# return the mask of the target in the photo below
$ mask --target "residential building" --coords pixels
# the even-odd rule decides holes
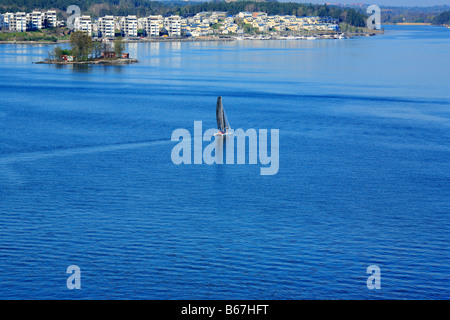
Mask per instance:
[[[28,31],[29,30],[35,30],[42,29],[43,25],[43,16],[41,12],[39,11],[34,11],[31,13],[26,14]]]
[[[181,19],[179,16],[171,15],[173,16],[165,17],[164,20],[164,28],[168,33],[169,36],[181,36]]]
[[[14,31],[21,32],[26,32],[27,28],[27,22],[26,13],[24,12],[18,12],[14,14],[11,20],[9,25],[9,29]]]
[[[160,31],[160,27],[164,20],[162,16],[158,15],[159,16],[150,16],[145,18],[144,25],[144,29],[146,32],[147,36],[159,36]]]
[[[224,20],[227,16],[227,12],[213,12],[213,15],[217,16],[218,20]]]
[[[122,35],[126,37],[137,37],[137,17],[135,16],[130,15],[126,17],[122,17],[120,21],[120,26],[122,31]]]
[[[14,17],[14,14],[12,13],[8,13],[8,12],[3,15],[4,22],[3,25],[4,29],[6,29],[10,30],[10,26]]]
[[[2,14],[0,14],[0,29],[3,29],[4,27],[4,15]]]
[[[239,15],[238,13],[237,17],[242,19],[245,18],[251,18],[253,15],[253,13],[249,12],[239,12]]]
[[[99,18],[98,23],[98,37],[114,38],[115,34],[115,27],[114,16],[107,16]]]
[[[83,16],[75,18],[74,25],[75,32],[76,31],[80,31],[88,33],[90,36],[92,33],[92,24],[91,17],[86,15],[83,15]]]
[[[48,11],[43,13],[43,18],[44,22],[43,23],[45,27],[56,27],[57,25],[57,16],[56,11],[52,10],[50,10]]]

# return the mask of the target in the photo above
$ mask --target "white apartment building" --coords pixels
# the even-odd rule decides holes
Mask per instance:
[[[92,24],[91,17],[89,16],[83,15],[83,16],[75,18],[74,25],[75,32],[76,31],[80,31],[88,33],[90,36],[92,33]]]
[[[39,11],[34,11],[31,13],[26,14],[27,21],[27,25],[29,30],[35,30],[42,29],[43,25],[43,16],[41,12]]]
[[[128,37],[137,37],[137,18],[138,17],[129,15],[129,16],[121,18],[120,23],[121,28],[123,36]]]
[[[21,32],[26,32],[27,28],[27,22],[26,13],[24,12],[18,12],[13,15],[11,21],[10,19],[9,28],[11,30]]]
[[[99,33],[98,35],[99,37],[114,38],[115,34],[115,25],[114,16],[107,16],[99,18],[98,23],[98,29]]]
[[[164,18],[164,28],[168,33],[169,36],[181,36],[181,18],[178,16],[171,16]]]
[[[23,32],[27,30],[36,30],[41,29],[47,26],[52,27],[57,27],[56,11],[48,11],[43,13],[39,11],[34,11],[30,13],[19,12],[15,13],[10,13],[0,14],[0,28]]]
[[[56,27],[57,25],[57,16],[56,11],[50,10],[48,11],[43,13],[43,19],[47,27]]]
[[[5,13],[3,16],[4,21],[3,24],[4,29],[10,29],[10,25],[13,19],[14,15],[13,13]]]
[[[158,16],[150,16],[145,18],[144,25],[144,29],[146,32],[148,37],[149,36],[159,36],[160,31],[160,27],[164,20],[162,16],[160,15],[156,15]]]

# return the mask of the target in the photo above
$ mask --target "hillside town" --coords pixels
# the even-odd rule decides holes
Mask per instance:
[[[156,15],[139,18],[135,15],[121,16],[107,15],[94,20],[88,15],[82,15],[74,19],[73,27],[74,31],[83,31],[95,38],[102,38],[113,39],[117,37],[123,37],[131,40],[136,39],[165,37],[169,38],[192,37],[222,36],[238,38],[242,38],[250,35],[262,37],[305,35],[312,37],[325,34],[339,34],[339,25],[337,20],[329,17],[320,17],[316,16],[298,17],[294,15],[269,15],[264,12],[240,12],[235,15],[229,15],[225,12],[202,12],[189,17],[181,17],[177,15],[164,16]],[[57,11],[34,11],[30,13],[21,12],[0,14],[0,29],[6,32],[10,31],[23,32],[55,27],[66,27],[65,21],[57,20]]]

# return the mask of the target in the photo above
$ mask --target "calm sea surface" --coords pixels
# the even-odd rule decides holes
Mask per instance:
[[[413,299],[450,299],[450,29],[437,27],[387,27],[386,35],[345,40],[208,42],[128,44],[127,50],[142,63],[126,66],[63,67],[31,64],[46,57],[51,45],[0,45],[0,299]],[[220,94],[233,128],[280,129],[280,169],[275,176],[260,176],[260,165],[173,165],[170,152],[176,143],[169,140],[174,129],[185,128],[192,132],[194,121],[203,121],[203,130],[215,127],[215,102]],[[67,290],[67,266],[78,265],[81,269],[81,290]],[[381,267],[381,290],[369,290],[366,285],[368,265]]]

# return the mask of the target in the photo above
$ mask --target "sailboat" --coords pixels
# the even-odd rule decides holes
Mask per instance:
[[[216,136],[225,136],[230,135],[232,134],[232,130],[229,124],[222,102],[222,98],[220,95],[217,100],[216,112],[216,116],[217,124],[219,132],[213,135]]]

